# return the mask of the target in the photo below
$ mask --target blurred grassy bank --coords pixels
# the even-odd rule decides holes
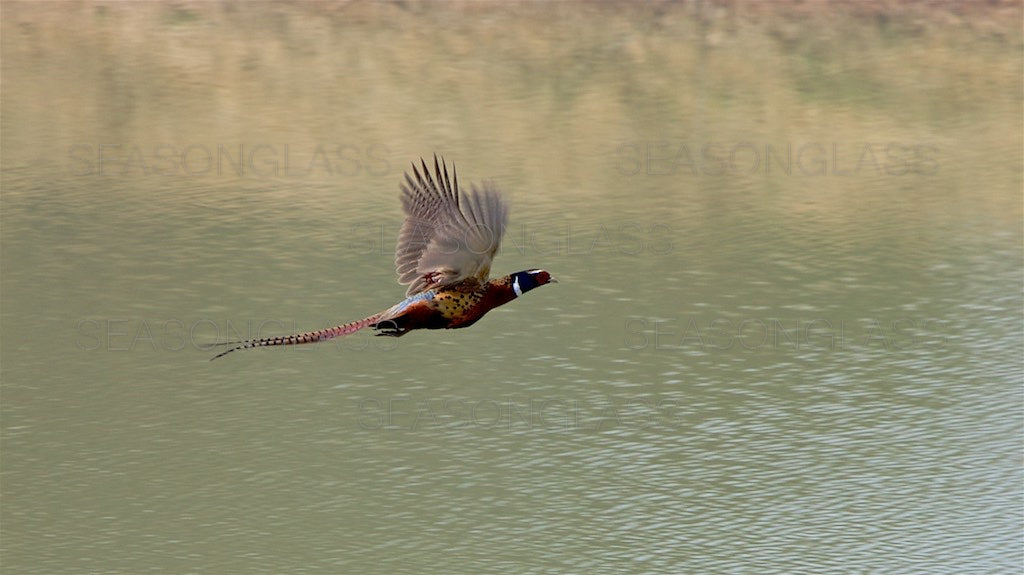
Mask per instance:
[[[970,190],[994,203],[991,212],[1020,214],[1022,95],[1021,3],[898,2],[646,3],[462,3],[8,2],[2,3],[3,163],[6,169],[42,164],[67,172],[94,170],[103,145],[123,164],[139,149],[133,169],[154,171],[162,154],[179,157],[198,144],[208,149],[291,144],[298,163],[316,162],[317,142],[348,146],[350,164],[370,166],[376,158],[397,166],[431,151],[492,158],[473,171],[530,186],[580,186],[589,178],[652,170],[652,156],[676,157],[685,142],[697,153],[706,142],[753,143],[758,150],[820,146],[829,170],[841,173],[840,159],[853,167],[893,142],[904,151],[925,148],[924,162],[941,185]],[[870,157],[871,167],[884,176],[884,159]],[[984,172],[990,185],[977,186],[977,173]],[[670,174],[689,175],[676,161]]]

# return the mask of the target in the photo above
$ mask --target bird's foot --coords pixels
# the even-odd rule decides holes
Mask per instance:
[[[372,326],[375,331],[375,336],[380,336],[399,337],[405,334],[409,330],[405,329],[399,328],[395,322],[390,320],[385,320]]]

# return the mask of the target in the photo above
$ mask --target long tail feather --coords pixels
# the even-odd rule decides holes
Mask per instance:
[[[295,345],[316,342],[349,335],[366,327],[376,324],[384,314],[379,313],[361,320],[317,331],[237,342],[227,342],[216,345],[236,345],[211,358],[212,361],[234,351],[260,347]]]

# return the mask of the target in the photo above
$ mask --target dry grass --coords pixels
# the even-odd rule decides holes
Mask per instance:
[[[622,143],[726,141],[768,144],[895,142],[932,145],[943,153],[944,185],[970,186],[982,161],[997,184],[979,192],[997,196],[1002,207],[1008,190],[1019,194],[1022,114],[1021,5],[1016,2],[862,2],[852,3],[814,2],[576,3],[301,3],[248,5],[229,3],[67,3],[5,2],[2,6],[4,167],[43,162],[64,163],[68,146],[112,142],[183,147],[191,143],[340,142],[364,148],[378,143],[399,160],[431,150],[473,153],[493,161],[478,171],[518,179],[528,187],[545,182],[585,190],[587,179],[605,177]]]

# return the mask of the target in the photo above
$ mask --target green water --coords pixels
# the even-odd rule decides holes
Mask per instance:
[[[803,20],[674,6],[665,14],[569,5],[460,12],[456,8],[192,5],[3,4],[2,337],[0,563],[5,573],[1010,573],[1021,565],[1022,252],[1020,31],[999,37],[961,22],[910,32],[897,19]],[[495,274],[543,266],[560,280],[491,313],[469,330],[412,333],[398,340],[361,334],[316,346],[240,352],[211,363],[210,341],[311,330],[364,317],[401,299],[391,253],[402,218],[397,187],[410,161],[437,153],[456,163],[462,184],[490,179],[510,197],[511,221]]]

